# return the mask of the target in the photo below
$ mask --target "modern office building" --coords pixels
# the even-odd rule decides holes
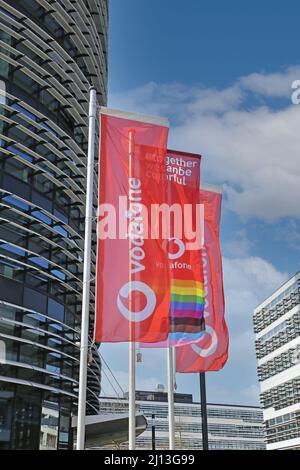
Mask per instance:
[[[107,68],[107,0],[0,0],[0,240],[0,449],[63,449],[72,447],[71,416],[76,410],[78,388],[79,354],[83,248],[89,86],[94,85],[98,92],[98,105],[106,104]],[[101,366],[96,346],[92,345],[89,356],[90,366],[88,372],[87,414],[98,413],[100,386]],[[91,268],[95,271],[95,229]],[[94,312],[90,310],[91,330]]]
[[[242,405],[222,404],[214,404],[207,404],[208,416],[209,449],[216,450],[265,450],[263,416],[259,407]],[[139,412],[146,417],[148,424],[147,429],[136,439],[136,449],[152,449],[152,427],[155,426],[155,449],[169,449],[168,422],[168,409],[167,394],[162,388],[155,391],[136,391],[136,401]],[[202,450],[201,408],[200,404],[193,401],[193,397],[189,394],[174,393],[175,405],[175,442],[177,450]],[[128,412],[128,401],[125,394],[125,398],[101,398],[100,410],[102,414],[117,413],[121,414]],[[119,444],[120,448],[126,448],[127,444]]]
[[[258,364],[258,376],[260,383],[261,394],[260,396],[266,430],[266,437],[267,449],[300,449],[300,271],[295,275],[255,309],[253,318],[256,337],[256,353]]]

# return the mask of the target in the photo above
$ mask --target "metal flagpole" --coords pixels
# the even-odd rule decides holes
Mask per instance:
[[[168,404],[169,438],[169,450],[175,450],[175,429],[174,406],[174,390],[175,386],[174,381],[174,348],[168,345],[167,352],[167,357],[168,379]],[[167,186],[167,200],[169,205],[172,204],[171,190],[170,183]],[[169,236],[171,239],[171,227],[169,227]]]
[[[136,427],[135,423],[136,419],[135,400],[135,373],[136,375],[135,368],[135,344],[132,340],[129,344],[129,450],[135,450],[136,438],[135,427]]]
[[[82,306],[80,354],[79,388],[78,405],[77,434],[77,442],[76,446],[77,450],[84,450],[85,440],[85,426],[86,404],[87,369],[88,353],[89,312],[90,290],[90,276],[91,254],[91,242],[93,214],[93,193],[94,161],[95,132],[96,116],[96,89],[91,86],[89,100],[89,121],[88,144],[87,166],[86,169],[87,175],[86,196],[85,219],[84,259],[83,270],[83,283]]]
[[[152,414],[152,424],[151,429],[152,445],[152,450],[156,450],[155,439],[156,434],[155,423],[155,414]]]
[[[174,406],[174,361],[173,357],[174,347],[168,347],[167,349],[168,361],[167,359],[168,365],[168,403],[169,425],[169,450],[175,450],[175,429]]]
[[[134,327],[133,321],[130,321],[129,328],[130,328],[129,357],[129,398],[128,396],[129,404],[129,450],[135,450],[136,440],[136,416],[135,393],[136,382],[135,357]],[[134,132],[132,129],[129,133],[129,178],[133,177],[132,176],[132,160],[134,148]],[[129,243],[129,281],[131,284],[131,261],[130,257],[131,241],[130,237],[128,237]],[[129,297],[129,311],[132,312],[132,297],[130,292]]]
[[[209,450],[208,437],[208,432],[207,411],[206,392],[205,373],[204,372],[200,373],[199,372],[200,386],[201,408],[202,433],[202,444],[203,450]]]

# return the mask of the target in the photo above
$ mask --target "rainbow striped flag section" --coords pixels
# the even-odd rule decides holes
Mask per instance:
[[[201,337],[205,329],[204,314],[204,305],[205,301],[204,294],[204,288],[203,283],[195,280],[173,279],[171,283],[170,323],[169,341],[184,341],[191,340],[195,341]]]

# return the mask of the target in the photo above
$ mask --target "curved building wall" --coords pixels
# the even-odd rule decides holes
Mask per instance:
[[[66,448],[72,445],[70,422],[71,414],[76,410],[78,386],[80,323],[82,285],[84,218],[89,87],[93,84],[97,88],[99,105],[106,105],[107,67],[107,0],[54,1],[50,0],[0,0],[0,281],[0,418],[2,426],[0,437],[0,448]],[[101,366],[96,346],[92,347],[88,373],[87,414],[97,413],[100,390]],[[94,229],[92,261],[92,278],[95,271],[96,233]],[[90,315],[92,332],[94,311]]]

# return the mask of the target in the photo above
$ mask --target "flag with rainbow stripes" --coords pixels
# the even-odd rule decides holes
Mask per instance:
[[[168,340],[170,343],[174,343],[190,341],[195,341],[201,337],[205,329],[204,312],[204,305],[205,301],[204,292],[204,287],[203,283],[196,280],[176,279],[172,279],[171,284],[170,320],[170,331]]]

